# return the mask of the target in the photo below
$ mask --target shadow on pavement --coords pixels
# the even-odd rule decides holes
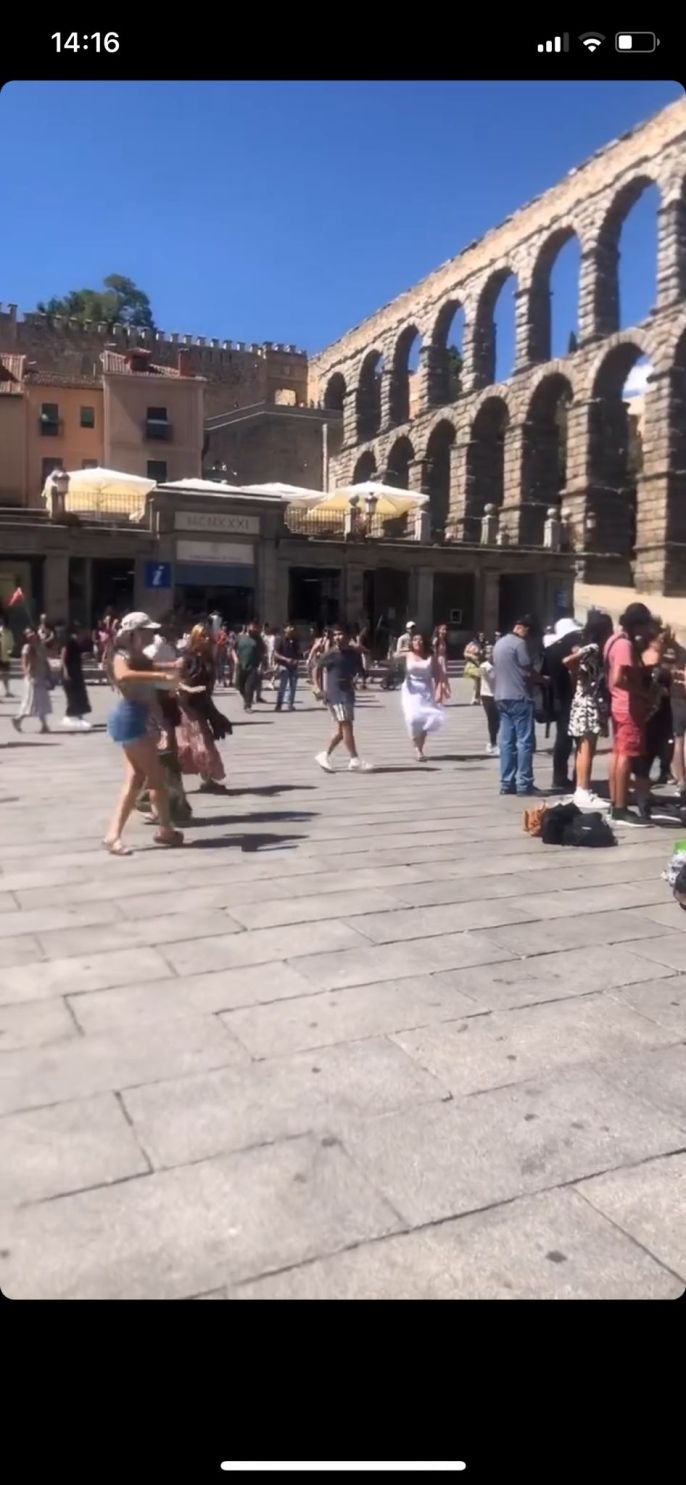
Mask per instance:
[[[215,837],[186,842],[183,849],[195,849],[236,848],[245,853],[251,853],[273,847],[293,849],[291,842],[296,842],[307,837],[299,835],[279,835],[266,833],[260,834]],[[193,821],[193,827],[200,822]]]

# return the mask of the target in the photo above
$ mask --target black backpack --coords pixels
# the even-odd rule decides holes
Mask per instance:
[[[562,839],[562,845],[593,847],[594,848],[616,846],[617,842],[614,834],[603,813],[587,811],[578,813],[564,828]]]

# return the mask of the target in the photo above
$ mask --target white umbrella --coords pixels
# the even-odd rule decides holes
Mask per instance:
[[[55,471],[69,480],[64,507],[67,512],[120,514],[136,518],[143,514],[147,494],[155,487],[156,481],[151,479],[101,467],[94,467],[70,471]],[[48,505],[53,485],[53,473],[46,480],[43,490],[43,502]]]
[[[339,488],[329,495],[324,497],[316,509],[332,512],[344,512],[354,503],[358,502],[362,505],[371,500],[375,502],[374,511],[381,517],[391,518],[404,515],[426,503],[429,497],[419,492],[412,492],[373,481],[369,481],[354,485]]]
[[[200,478],[187,477],[171,482],[164,482],[164,490],[195,491],[203,493],[222,494],[243,494],[242,488],[224,482]]]
[[[275,497],[287,502],[295,501],[315,504],[324,498],[324,492],[307,487],[301,487],[278,481],[241,487],[245,493]]]

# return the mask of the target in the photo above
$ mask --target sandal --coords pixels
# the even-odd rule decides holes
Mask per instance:
[[[132,849],[124,844],[122,840],[118,839],[112,842],[104,839],[102,843],[104,848],[111,854],[115,856],[132,856],[134,853]]]
[[[184,843],[184,838],[182,832],[177,830],[172,830],[167,832],[158,831],[153,838],[156,844],[165,847],[172,848],[181,847]]]

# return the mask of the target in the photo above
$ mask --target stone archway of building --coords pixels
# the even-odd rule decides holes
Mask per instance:
[[[659,189],[651,177],[639,173],[617,191],[605,216],[599,233],[595,251],[596,260],[593,299],[594,334],[599,338],[620,331],[623,324],[638,323],[655,304],[657,287],[657,212],[660,202]],[[645,206],[656,215],[652,234],[655,246],[651,248],[652,263],[649,301],[638,314],[626,309],[627,295],[620,293],[620,249],[626,248],[625,228],[640,199],[647,193],[651,193]],[[627,290],[626,277],[622,274],[622,289]]]
[[[330,411],[343,412],[346,390],[346,382],[342,373],[337,372],[332,375],[326,385],[323,404],[325,409]]]
[[[502,321],[498,332],[496,320],[499,304],[504,302],[503,292],[508,284],[512,293],[516,292],[517,280],[512,270],[507,266],[491,274],[481,293],[475,317],[473,351],[473,381],[474,389],[484,388],[494,383],[497,379],[504,380],[511,374],[514,361],[514,312],[510,315],[511,327],[507,339],[511,341],[511,345],[507,345],[508,359],[513,364],[504,366],[499,342],[504,338]]]
[[[377,463],[375,455],[372,450],[366,450],[359,457],[354,467],[352,483],[357,484],[371,480],[377,475]]]
[[[467,454],[464,539],[468,541],[478,541],[480,537],[480,524],[487,504],[492,504],[498,511],[502,508],[504,496],[504,464],[505,438],[509,422],[508,407],[502,398],[494,396],[488,398],[481,406],[472,424]]]
[[[455,429],[452,423],[443,419],[433,430],[428,441],[426,453],[426,474],[432,537],[440,539],[445,536],[449,520],[451,485],[451,453],[455,440]]]
[[[388,456],[384,482],[405,490],[409,489],[409,468],[415,457],[414,448],[409,438],[402,435],[393,445]]]
[[[421,337],[419,329],[413,324],[403,330],[397,340],[392,364],[390,388],[390,422],[394,427],[408,422],[415,412],[413,389],[414,378],[416,374]]]
[[[576,348],[578,332],[578,313],[581,259],[581,249],[578,237],[571,226],[565,226],[552,233],[540,249],[533,271],[529,297],[528,324],[528,358],[531,363],[541,363],[568,353]],[[562,294],[555,293],[561,275],[563,279]],[[571,301],[570,286],[573,294],[573,307]]]
[[[427,349],[427,398],[429,406],[439,406],[453,404],[461,394],[462,384],[464,324],[464,310],[460,300],[452,297],[440,308]]]
[[[635,555],[637,487],[642,468],[640,444],[632,437],[631,418],[624,391],[631,370],[644,356],[643,347],[631,341],[614,346],[605,356],[595,376],[590,407],[589,446],[589,493],[587,517],[590,550],[623,566],[624,580],[631,581],[631,562]]]
[[[381,381],[383,365],[383,357],[381,351],[372,348],[367,354],[362,362],[356,396],[357,441],[362,442],[371,439],[379,432],[381,424]]]
[[[573,397],[573,389],[567,378],[558,372],[542,378],[531,399],[525,425],[522,464],[522,480],[519,540],[522,545],[538,546],[543,544],[546,511],[550,506],[560,506],[562,494],[566,484],[568,410]]]

